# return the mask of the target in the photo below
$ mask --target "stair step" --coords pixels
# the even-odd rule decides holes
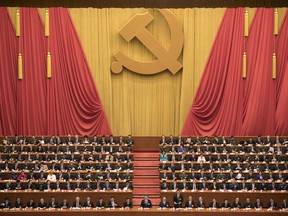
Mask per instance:
[[[154,184],[150,183],[151,184],[144,184],[146,185],[140,184],[133,184],[133,187],[136,188],[159,188],[159,184],[155,184],[154,182]]]
[[[159,172],[158,168],[157,170],[139,170],[135,169],[137,170],[134,169],[133,174],[135,176],[159,176]]]
[[[134,186],[133,190],[133,194],[160,194],[160,188],[158,187],[154,187],[138,188],[139,187],[135,188]]]
[[[134,176],[133,179],[142,180],[143,182],[143,179],[147,180],[151,179],[155,179],[159,180],[160,176],[159,178],[159,174],[158,176],[154,175],[156,176]]]
[[[134,157],[133,161],[134,159],[133,163],[137,161],[159,161],[159,157],[151,157],[143,158],[139,157],[141,158],[137,158]]]
[[[159,152],[135,152],[133,156],[136,157],[145,157],[143,158],[150,157],[159,157]]]
[[[159,161],[158,160],[156,161],[134,161],[133,164],[134,168],[143,167],[151,168],[152,167],[157,167],[158,169],[159,165]]]
[[[148,185],[149,184],[159,184],[160,182],[160,180],[158,179],[133,179],[133,185],[142,184]]]
[[[140,167],[134,167],[134,169],[139,170],[153,170],[157,169],[158,171],[158,167],[144,167],[138,166]]]

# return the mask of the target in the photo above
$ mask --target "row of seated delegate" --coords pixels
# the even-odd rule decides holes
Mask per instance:
[[[246,191],[278,191],[287,192],[288,190],[287,183],[283,182],[274,182],[262,181],[258,182],[252,181],[243,181],[245,180],[239,181],[234,180],[226,181],[209,181],[203,180],[201,181],[197,180],[193,180],[192,182],[184,180],[175,180],[171,181],[171,180],[166,181],[166,180],[162,181],[160,187],[162,191],[166,191],[170,190],[175,191],[179,190],[186,191],[204,191],[208,190],[215,191],[237,191],[241,192]]]
[[[168,170],[175,171],[179,170],[183,171],[184,170],[192,172],[193,171],[218,171],[222,170],[225,171],[246,172],[251,171],[251,170],[256,172],[283,171],[288,171],[288,167],[287,163],[283,161],[279,162],[280,161],[272,162],[268,162],[246,161],[242,162],[238,161],[232,161],[226,162],[228,161],[221,162],[223,161],[215,162],[210,161],[204,162],[199,162],[189,161],[191,162],[183,161],[175,161],[170,162],[160,162],[159,169],[160,170]]]
[[[64,144],[118,144],[123,145],[121,144],[126,144],[129,146],[133,146],[134,142],[134,141],[131,135],[129,135],[126,137],[120,136],[117,140],[112,134],[108,137],[107,138],[104,134],[100,137],[99,138],[96,134],[92,137],[85,135],[82,137],[77,136],[79,135],[75,135],[73,138],[69,133],[66,137],[62,137],[58,135],[52,135],[49,137],[42,136],[36,137],[37,136],[26,137],[28,136],[18,137],[20,136],[16,135],[13,137],[4,136],[2,139],[2,144],[4,145],[19,144],[25,144],[23,145],[30,144],[51,144],[55,145]]]
[[[259,136],[255,139],[252,139],[252,137],[249,138],[244,140],[245,139],[238,140],[233,136],[232,136],[228,138],[222,135],[220,139],[216,134],[214,137],[203,136],[205,137],[198,137],[200,136],[192,137],[190,136],[185,138],[181,136],[176,137],[176,138],[172,135],[168,136],[170,137],[165,137],[165,135],[162,135],[159,144],[165,144],[172,145],[176,144],[177,145],[186,144],[190,145],[209,144],[232,145],[239,144],[253,144],[251,145],[260,144],[286,144],[288,143],[288,139],[286,137],[282,138],[278,136],[275,137],[275,139],[271,138],[269,135],[266,137]]]
[[[198,152],[225,153],[256,153],[254,152],[261,153],[268,153],[272,154],[275,153],[280,154],[284,154],[288,152],[288,146],[287,144],[283,144],[277,143],[279,144],[255,144],[257,145],[249,144],[244,144],[224,145],[226,146],[219,144],[202,144],[192,145],[184,144],[178,145],[174,144],[172,145],[164,144],[160,144],[160,151],[163,152],[168,152],[187,153]]]
[[[43,192],[50,191],[80,191],[131,191],[133,188],[132,181],[128,180],[120,180],[122,181],[116,180],[98,180],[94,181],[88,180],[77,180],[61,181],[57,180],[56,182],[36,180],[30,181],[0,181],[0,189],[2,192],[13,191],[19,191],[23,190],[28,191],[45,191]]]
[[[44,171],[38,172],[27,172],[23,171],[19,172],[11,171],[13,172],[2,172],[0,176],[0,180],[4,181],[15,180],[23,181],[32,180],[48,180],[54,182],[58,180],[62,181],[75,180],[109,180],[120,180],[118,181],[127,180],[132,180],[132,178],[133,170],[128,169],[124,171],[121,171],[117,170],[116,172],[105,171],[107,172],[97,171],[83,171],[85,170],[71,171],[66,172],[60,171],[54,171],[50,170],[49,172],[42,172]]]
[[[106,161],[99,162],[95,161],[86,162],[66,161],[62,160],[62,161],[55,162],[57,161],[43,161],[39,163],[38,161],[31,162],[7,161],[0,163],[0,168],[2,172],[15,171],[23,170],[33,172],[31,171],[38,172],[51,170],[56,171],[65,171],[63,172],[71,171],[84,170],[89,171],[87,170],[93,171],[91,170],[106,171],[115,171],[119,170],[119,171],[128,169],[133,170],[133,162],[129,161],[114,162]]]
[[[133,148],[132,149],[133,145],[129,146],[128,144],[74,144],[70,143],[72,144],[58,144],[60,145],[52,144],[26,144],[28,145],[20,144],[15,144],[7,145],[1,144],[0,147],[0,151],[6,153],[30,153],[28,152],[35,153],[57,153],[61,154],[66,153],[64,154],[81,153],[88,153],[92,152],[105,153],[127,152],[132,152]]]
[[[32,198],[25,204],[21,201],[20,197],[17,197],[15,203],[11,205],[9,198],[5,198],[4,201],[0,204],[0,208],[3,209],[13,209],[11,208],[20,209],[24,209],[22,208],[31,209],[46,209],[48,208],[53,209],[57,209],[59,208],[64,209],[75,208],[79,209],[84,208],[96,208],[100,209],[109,208],[119,208],[120,206],[113,196],[111,197],[107,203],[100,197],[98,201],[94,202],[90,197],[87,197],[85,201],[81,201],[80,197],[76,197],[74,201],[70,204],[67,199],[64,199],[60,202],[57,201],[53,195],[48,203],[42,197],[36,204],[36,201]],[[127,209],[132,208],[133,204],[130,198],[126,198],[126,200],[121,207]]]
[[[243,162],[250,162],[248,161],[255,162],[284,162],[288,160],[288,154],[282,154],[250,153],[213,153],[207,152],[193,153],[195,152],[189,153],[177,153],[175,152],[171,153],[161,152],[160,155],[160,161],[163,162],[182,161],[187,162],[191,161],[198,162],[236,162],[238,161]]]
[[[228,171],[222,171],[224,170],[216,171],[211,170],[203,171],[205,170],[195,172],[194,169],[192,172],[180,171],[169,171],[165,170],[160,172],[160,179],[163,180],[184,180],[182,179],[189,180],[201,180],[199,181],[206,180],[221,180],[221,181],[234,179],[237,180],[245,180],[250,181],[254,180],[259,181],[265,180],[271,182],[275,181],[280,182],[287,182],[288,180],[288,172],[281,172],[283,171],[275,172],[253,172],[251,169],[249,172],[235,171],[232,170]]]
[[[213,198],[208,205],[206,203],[201,196],[196,202],[193,201],[192,196],[189,196],[185,203],[182,195],[178,191],[173,198],[173,204],[169,205],[171,204],[166,200],[166,197],[163,197],[158,205],[154,203],[154,205],[151,201],[147,196],[141,201],[140,208],[151,208],[155,205],[161,209],[172,208],[179,209],[183,208],[189,209],[198,208],[205,209],[203,208],[219,209],[217,208],[228,209],[232,208],[235,209],[251,209],[253,208],[258,209],[262,209],[266,207],[269,210],[287,210],[288,208],[287,200],[285,199],[279,205],[271,198],[267,204],[268,205],[264,205],[262,201],[258,197],[253,203],[248,197],[242,204],[238,197],[234,202],[230,204],[226,198],[221,205],[216,198]],[[101,198],[94,204],[93,200],[88,196],[85,201],[81,201],[79,197],[74,198],[75,199],[70,206],[69,202],[65,199],[59,203],[53,195],[48,203],[42,197],[37,204],[32,197],[26,205],[22,202],[20,198],[16,198],[14,205],[11,204],[9,199],[5,198],[3,202],[0,205],[1,209],[10,209],[12,208],[21,209],[25,208],[30,209],[44,209],[48,208],[53,209],[61,208],[64,209],[75,208],[79,209],[84,208],[96,208],[96,209],[113,208],[111,209],[122,207],[122,208],[129,209],[133,208],[133,204],[130,198],[126,198],[126,200],[121,207],[116,200],[112,196],[106,205],[105,201]]]

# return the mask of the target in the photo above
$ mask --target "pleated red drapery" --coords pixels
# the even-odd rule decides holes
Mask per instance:
[[[17,79],[17,62],[18,44],[14,29],[9,16],[8,12],[6,8],[0,7],[0,134],[15,134],[16,130],[17,96],[17,85],[16,87]]]
[[[50,20],[50,37],[52,65],[52,78],[48,82],[48,91],[47,95],[48,107],[48,134],[52,134],[56,133],[65,134],[75,132],[82,134],[110,134],[111,130],[102,104],[94,83],[87,61],[77,34],[67,9],[61,8],[49,8]]]
[[[272,80],[272,58],[274,50],[275,41],[274,30],[274,8],[260,8],[257,9],[249,31],[249,35],[246,43],[247,63],[247,79],[241,79],[241,68],[238,63],[242,64],[242,55],[239,54],[244,51],[240,46],[236,48],[238,42],[242,43],[243,32],[238,31],[238,34],[234,34],[233,43],[230,34],[225,33],[225,29],[235,29],[244,27],[241,23],[233,22],[232,9],[228,9],[224,17],[208,61],[194,101],[190,110],[182,131],[182,135],[213,135],[217,134],[232,135],[244,135],[248,136],[253,135],[288,135],[288,128],[287,124],[288,120],[286,108],[288,104],[288,92],[286,87],[288,84],[288,68],[287,64],[288,54],[288,23],[287,14],[276,42],[277,68],[277,80]],[[226,71],[221,67],[229,64],[232,66]],[[244,20],[243,13],[240,13],[239,19]],[[230,75],[229,79],[225,79],[228,73]]]
[[[192,106],[182,130],[182,135],[200,135],[229,134],[237,134],[241,131],[242,121],[242,108],[242,94],[243,90],[241,85],[242,81],[241,73],[242,67],[242,58],[244,43],[244,10],[242,7],[237,9],[227,9],[217,35],[197,92]]]
[[[12,135],[16,134],[23,135],[75,134],[88,135],[110,134],[111,130],[102,104],[91,75],[90,70],[79,40],[67,9],[57,8],[50,9],[50,43],[52,59],[52,79],[47,79],[47,37],[44,36],[44,26],[40,16],[36,8],[21,8],[20,13],[21,28],[20,43],[19,51],[18,48],[18,41],[6,8],[0,8],[0,78],[0,106],[0,135]],[[23,79],[18,81],[17,71],[18,65],[17,61],[18,51],[22,53],[23,65]]]
[[[287,89],[288,83],[288,35],[288,11],[287,11],[283,22],[282,27],[277,38],[276,54],[277,56],[277,89],[276,93],[277,105],[275,117],[276,125],[276,134],[283,135],[288,135],[288,117],[287,113],[288,101],[288,87]]]
[[[258,8],[250,28],[249,35],[246,45],[247,61],[247,77],[244,83],[245,87],[243,109],[243,130],[241,135],[275,135],[275,120],[276,100],[275,98],[276,94],[275,90],[276,86],[275,82],[272,78],[272,59],[274,47],[274,8]]]
[[[26,135],[35,135],[46,134],[47,130],[47,114],[46,105],[47,101],[46,92],[47,87],[46,70],[46,63],[47,43],[44,34],[44,25],[38,12],[37,8],[21,8],[20,11],[20,46],[20,52],[22,53],[23,65],[23,79],[17,81],[17,134]]]

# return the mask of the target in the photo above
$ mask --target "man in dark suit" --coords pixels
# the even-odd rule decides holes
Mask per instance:
[[[232,206],[234,208],[240,209],[241,208],[241,204],[238,197],[237,197],[233,203]]]
[[[83,203],[83,207],[88,208],[93,208],[94,207],[94,203],[92,202],[90,197],[89,196],[85,199],[87,200]]]
[[[174,208],[182,208],[183,198],[183,196],[180,192],[180,190],[177,190],[177,191],[173,198]]]
[[[9,200],[9,198],[5,198],[3,203],[0,204],[0,208],[3,209],[7,209],[11,208],[11,204]]]
[[[41,198],[39,203],[38,204],[38,208],[43,209],[47,208],[47,204],[44,200],[44,198]]]
[[[63,209],[68,209],[70,206],[66,198],[65,200],[64,198],[63,202],[60,203],[60,208]]]
[[[36,208],[36,205],[33,198],[29,198],[31,199],[27,202],[26,207],[27,208],[32,209]]]
[[[56,201],[54,195],[53,197],[52,195],[51,200],[48,204],[48,207],[51,208],[59,208],[59,203]]]
[[[243,204],[243,208],[253,208],[253,204],[251,203],[249,198],[246,198],[246,200]]]
[[[288,208],[288,206],[287,199],[284,199],[282,203],[282,210],[287,210]]]
[[[100,197],[97,203],[97,206],[96,207],[101,209],[105,208],[105,202],[104,202],[102,197]]]
[[[80,197],[77,196],[75,199],[75,200],[72,204],[72,208],[81,208],[82,206],[82,202],[80,201]]]
[[[111,197],[108,203],[108,208],[112,208],[112,209],[120,207],[119,206],[116,202],[114,198],[115,197]]]
[[[151,200],[149,200],[148,196],[145,196],[143,200],[142,199],[140,207],[143,208],[152,208],[152,205]]]
[[[104,189],[102,190],[108,191],[113,189],[112,186],[107,179],[106,179],[104,184],[102,188]]]
[[[226,198],[222,204],[222,208],[224,209],[227,209],[231,207],[231,206],[227,199]]]
[[[167,203],[166,197],[163,197],[159,204],[159,207],[163,209],[164,208],[169,208],[170,206],[168,201]]]
[[[14,207],[17,208],[23,208],[24,206],[19,196],[18,198],[17,196],[16,201]]]
[[[204,202],[202,197],[199,197],[199,199],[197,203],[197,208],[205,208],[205,202]]]
[[[254,203],[254,208],[258,209],[262,209],[263,208],[263,204],[260,199],[261,198],[257,198],[255,204]]]
[[[161,190],[168,190],[168,186],[166,181],[165,180],[163,181],[162,182],[160,186]]]
[[[214,208],[212,209],[216,208],[219,208],[219,204],[214,197],[211,203],[210,201],[209,208]]]
[[[128,209],[133,208],[133,204],[130,199],[131,198],[126,198],[126,200],[123,204],[123,208],[126,209]]]
[[[271,198],[267,206],[268,206],[268,209],[275,210],[279,209],[278,208],[278,205],[277,204],[274,200],[274,199]]]
[[[188,199],[185,204],[185,207],[191,209],[189,208],[194,208],[195,206],[193,199],[192,201],[192,196],[189,196]]]

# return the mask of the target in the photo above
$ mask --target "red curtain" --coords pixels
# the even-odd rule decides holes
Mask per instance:
[[[287,63],[288,55],[288,43],[287,35],[288,31],[287,16],[277,39],[277,92],[276,89],[276,81],[272,79],[272,58],[274,50],[275,41],[274,30],[274,9],[259,8],[256,12],[251,26],[246,44],[247,62],[247,79],[241,80],[241,70],[243,46],[240,45],[243,43],[243,9],[238,16],[236,10],[234,17],[231,15],[235,9],[228,9],[220,28],[196,96],[182,131],[182,135],[213,135],[217,134],[232,135],[275,135],[277,124],[277,135],[287,135],[288,129],[287,123],[288,119],[285,108],[288,104],[287,90],[284,86],[288,85]],[[226,29],[233,29],[234,34],[228,34]],[[276,107],[278,99],[278,107],[276,113]]]
[[[283,22],[282,27],[277,38],[276,50],[277,62],[277,77],[276,82],[277,80],[276,92],[277,106],[275,118],[276,122],[276,134],[279,135],[287,135],[288,133],[288,117],[287,113],[288,101],[288,92],[287,88],[288,84],[288,32],[288,11],[287,11]]]
[[[17,100],[16,93],[17,85],[16,87],[17,79],[17,54],[18,50],[17,41],[16,35],[7,10],[6,8],[0,7],[0,134],[5,135],[11,135],[16,133],[16,118]]]
[[[243,109],[243,135],[275,135],[275,121],[276,101],[275,80],[272,79],[272,59],[274,47],[274,8],[259,8],[257,10],[249,32],[249,36],[246,43],[247,63],[247,77],[245,81],[245,85]]]
[[[242,123],[242,94],[243,90],[241,85],[242,81],[241,73],[242,67],[242,58],[244,43],[244,8],[239,8],[237,9],[227,9],[214,44],[195,98],[183,128],[182,135],[213,135],[215,134],[236,135],[240,134]]]
[[[59,8],[52,8],[49,10],[50,18],[50,38],[52,62],[52,78],[48,82],[48,92],[47,96],[48,102],[48,134],[60,133],[61,134],[73,133],[84,134],[110,134],[111,132],[102,103],[96,89],[85,55],[73,24],[67,9]]]
[[[23,62],[23,79],[17,82],[17,133],[23,135],[37,135],[46,134],[47,128],[47,113],[46,106],[47,101],[46,94],[47,96],[46,83],[47,82],[46,75],[46,62],[47,42],[44,33],[44,25],[38,12],[37,8],[21,8],[20,13],[21,30],[20,39],[20,50],[22,54]]]
[[[18,51],[18,41],[7,11],[5,8],[0,8],[0,91],[0,135],[12,135],[17,134],[21,135],[72,134],[88,135],[101,134],[111,134],[111,130],[105,114],[105,112],[98,94],[79,40],[67,9],[50,9],[50,43],[52,59],[52,78],[48,80],[46,71],[47,63],[47,37],[44,36],[44,26],[40,16],[36,8],[21,8],[20,12],[21,30],[21,35],[19,39],[19,49],[22,54],[23,60],[23,79],[19,81],[17,75],[18,65],[17,61]]]

